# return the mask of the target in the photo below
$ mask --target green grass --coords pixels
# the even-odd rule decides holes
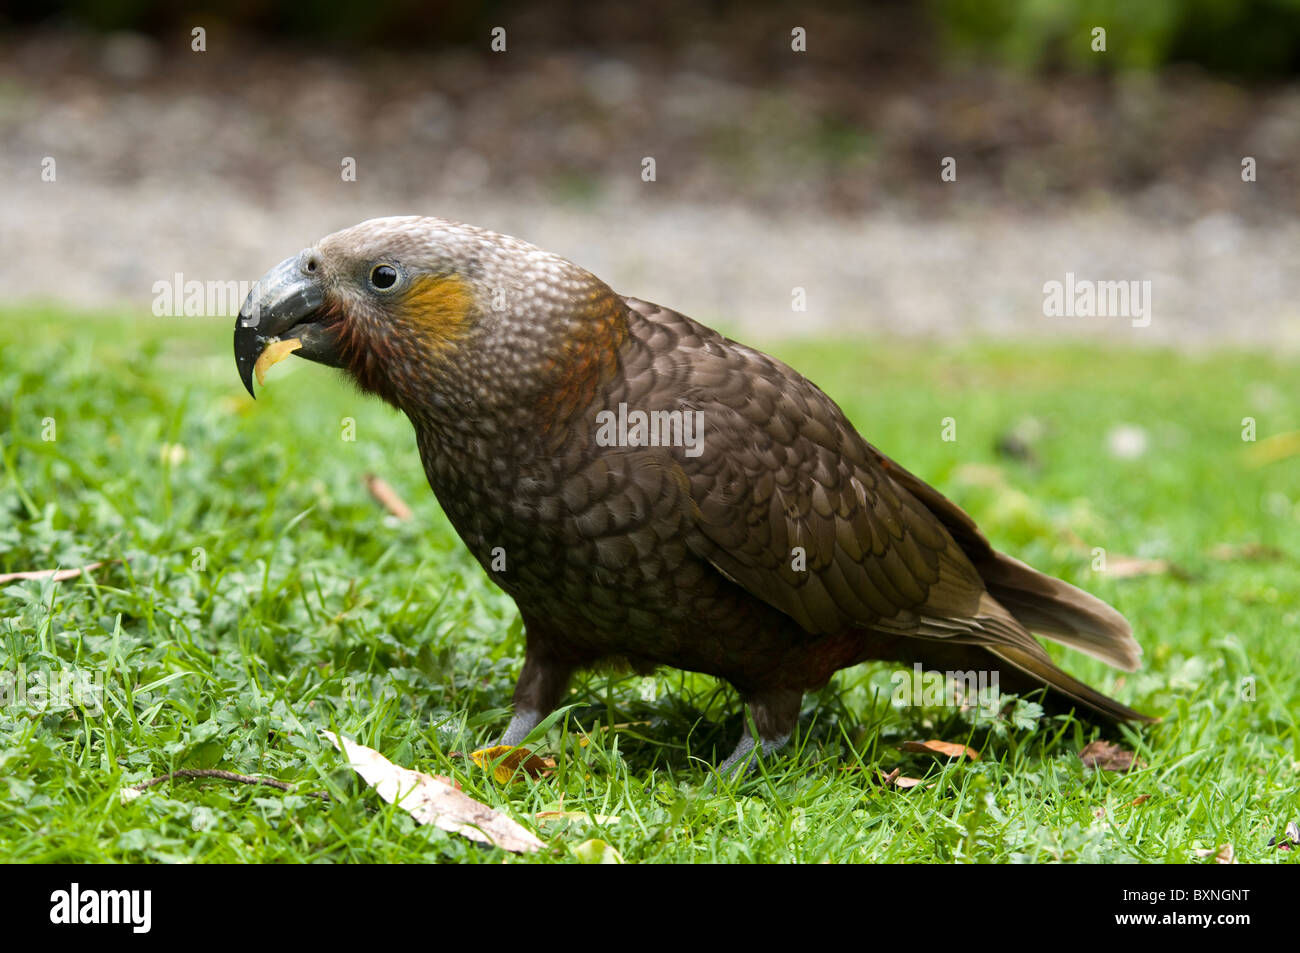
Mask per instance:
[[[1144,766],[1125,775],[1084,770],[1076,754],[1098,731],[1063,715],[984,723],[955,708],[894,705],[890,665],[851,668],[806,702],[798,736],[783,756],[739,783],[713,783],[704,762],[721,759],[743,728],[735,694],[709,678],[664,670],[653,679],[599,672],[575,681],[571,707],[536,747],[558,762],[552,777],[501,787],[464,756],[502,730],[524,645],[515,610],[464,551],[425,484],[407,421],[324,370],[296,360],[277,366],[257,404],[243,396],[230,354],[230,320],[126,319],[27,309],[0,313],[0,573],[116,560],[83,579],[0,586],[0,673],[72,671],[104,680],[103,710],[0,704],[0,859],[32,861],[499,861],[504,855],[414,822],[367,790],[318,732],[334,728],[412,768],[455,776],[467,792],[536,828],[549,847],[537,861],[576,861],[575,845],[601,837],[630,861],[1199,861],[1195,851],[1231,841],[1240,860],[1287,863],[1297,855],[1267,846],[1300,811],[1300,667],[1300,457],[1251,467],[1240,421],[1254,416],[1260,438],[1300,428],[1300,374],[1271,356],[1108,351],[1086,346],[808,341],[769,347],[835,396],[867,437],[968,508],[999,547],[1111,600],[1133,621],[1147,664],[1130,676],[1073,653],[1056,653],[1071,671],[1164,722],[1139,733],[1109,736],[1137,749]],[[177,768],[219,768],[301,782],[296,793],[210,780],[175,780],[124,802],[122,788]],[[368,497],[363,473],[383,475],[415,509],[414,520],[396,524]],[[971,742],[981,760],[949,763],[898,750],[904,739]],[[1096,546],[1114,567],[1122,556],[1169,560],[1175,571],[1125,578],[1091,569]],[[1039,423],[1032,463],[998,455],[996,440],[1031,416]],[[1107,434],[1119,423],[1144,428],[1149,448],[1138,459],[1108,453]],[[618,821],[535,827],[532,814],[561,807]],[[897,769],[926,783],[907,792],[880,786],[875,773]],[[1257,545],[1232,559],[1211,553],[1216,544]],[[957,441],[940,440],[943,417],[956,418]],[[343,417],[355,419],[355,441],[343,441]]]

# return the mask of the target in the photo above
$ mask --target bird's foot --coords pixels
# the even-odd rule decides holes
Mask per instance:
[[[520,745],[536,725],[542,721],[543,717],[542,713],[534,710],[520,708],[516,710],[505,732],[497,743],[497,746],[515,746]]]
[[[717,768],[717,773],[738,779],[753,771],[757,764],[758,759],[771,756],[786,744],[790,737],[789,733],[770,739],[762,739],[757,747],[753,736],[747,731],[742,737],[734,750]]]
[[[515,712],[505,732],[496,743],[471,752],[471,759],[482,768],[488,768],[496,764],[498,780],[505,781],[512,775],[516,766],[523,760],[532,757],[532,752],[519,747],[531,731],[543,719],[540,713],[526,709],[520,709]],[[498,761],[511,749],[521,753],[511,754],[502,761]]]

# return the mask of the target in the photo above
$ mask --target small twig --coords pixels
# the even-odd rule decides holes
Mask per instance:
[[[45,570],[22,571],[0,574],[0,584],[18,580],[43,580],[50,579],[55,582],[60,582],[72,579],[108,564],[116,563],[120,560],[108,560],[94,563],[81,567],[58,570],[53,569]]]
[[[270,786],[291,793],[296,790],[296,785],[279,780],[239,774],[228,771],[212,769],[181,769],[128,787],[127,789],[141,791],[169,780],[189,778],[213,778],[247,784],[258,784]],[[306,792],[306,796],[329,800],[330,794],[323,792]]]
[[[363,476],[365,484],[372,497],[378,502],[391,514],[401,521],[409,520],[413,514],[409,507],[386,481],[374,474],[368,473]]]

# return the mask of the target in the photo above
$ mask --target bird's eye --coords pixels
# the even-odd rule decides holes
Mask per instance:
[[[373,287],[379,290],[387,290],[391,288],[397,283],[399,276],[397,269],[389,264],[381,264],[374,267],[370,274],[370,282]]]

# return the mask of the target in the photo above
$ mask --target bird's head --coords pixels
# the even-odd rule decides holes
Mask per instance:
[[[571,262],[510,237],[439,219],[414,216],[374,219],[333,234],[275,266],[256,285],[240,310],[234,337],[235,358],[244,384],[252,394],[254,369],[262,353],[277,340],[298,339],[296,356],[345,370],[365,391],[374,392],[416,418],[448,414],[471,415],[510,404],[519,406],[559,397],[567,403],[591,387],[591,380],[611,371],[614,353],[626,332],[626,304],[604,284]]]

